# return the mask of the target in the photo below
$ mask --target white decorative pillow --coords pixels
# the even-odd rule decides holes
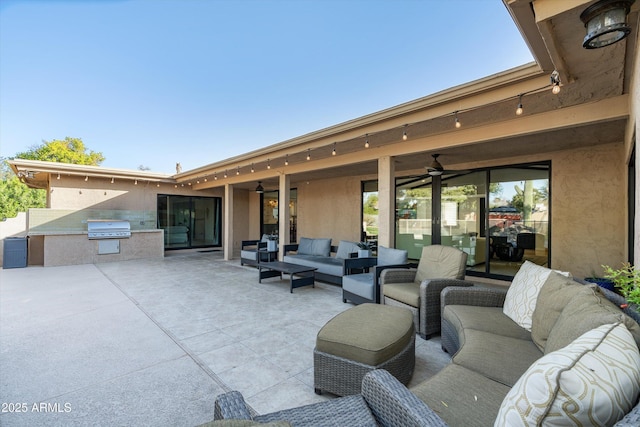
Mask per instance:
[[[544,356],[533,364],[519,379],[504,399],[497,417],[494,426],[570,426],[612,425],[624,417],[634,406],[640,393],[640,353],[631,334],[622,323],[601,326],[585,333],[567,346]]]
[[[526,260],[515,275],[506,295],[503,309],[503,313],[526,330],[531,331],[533,313],[535,309],[537,298],[540,291],[552,270]],[[572,277],[570,273],[554,270],[568,277]]]

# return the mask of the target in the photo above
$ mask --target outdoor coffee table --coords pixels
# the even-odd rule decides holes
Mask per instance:
[[[290,275],[290,292],[292,293],[294,288],[310,285],[314,287],[315,279],[315,271],[317,268],[282,262],[276,261],[272,262],[262,262],[258,264],[259,276],[259,282],[260,284],[262,279],[273,277],[280,277],[282,280],[282,273]]]

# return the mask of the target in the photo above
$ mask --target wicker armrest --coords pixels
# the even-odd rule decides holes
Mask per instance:
[[[431,409],[386,370],[378,369],[365,374],[362,384],[362,394],[372,412],[381,426],[389,427],[394,426],[446,426],[443,420]]]
[[[231,419],[253,420],[251,414],[245,403],[244,399],[241,393],[237,391],[233,391],[217,396],[215,401],[214,420]]]
[[[475,284],[469,281],[456,279],[429,279],[423,281],[420,286],[420,335],[424,338],[429,338],[432,334],[440,332],[441,326],[441,294],[444,289],[448,287],[469,287]]]
[[[409,283],[414,281],[418,269],[410,268],[387,268],[382,271],[380,278],[380,284],[397,283]]]
[[[640,423],[640,400],[633,409],[621,420],[616,423],[613,427],[637,427]]]
[[[492,307],[503,307],[507,289],[489,288],[475,286],[473,287],[446,287],[441,293],[441,304],[442,308],[447,305],[468,305]]]

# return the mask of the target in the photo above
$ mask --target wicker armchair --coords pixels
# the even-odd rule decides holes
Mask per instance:
[[[432,335],[439,332],[441,327],[440,294],[444,288],[453,286],[464,287],[473,286],[473,282],[464,281],[467,257],[466,253],[452,247],[436,245],[423,247],[422,255],[417,268],[389,269],[382,271],[380,281],[383,304],[393,305],[407,308],[413,312],[415,327],[421,337],[427,339]]]
[[[318,403],[280,411],[268,414],[252,416],[250,409],[239,392],[233,391],[220,395],[216,398],[214,420],[231,419],[239,419],[263,422],[285,421],[296,427],[313,426],[408,426],[447,426],[442,419],[388,372],[384,370],[375,370],[365,375],[362,384],[362,394],[337,398]]]

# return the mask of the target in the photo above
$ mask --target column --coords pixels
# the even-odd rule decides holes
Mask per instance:
[[[233,259],[233,195],[234,189],[232,184],[225,184],[225,195],[223,203],[224,205],[223,237],[223,246],[224,260],[229,260]]]
[[[281,261],[284,256],[284,245],[290,243],[290,211],[289,207],[290,201],[290,176],[281,172],[279,179],[279,200],[278,204],[279,208],[278,213],[279,233],[279,252],[278,257]]]
[[[393,156],[386,156],[378,159],[378,220],[379,224],[378,245],[391,248],[395,247],[395,161]]]

